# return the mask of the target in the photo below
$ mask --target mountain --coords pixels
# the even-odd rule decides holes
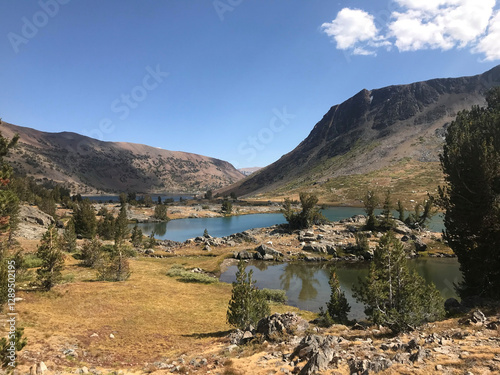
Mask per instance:
[[[249,167],[245,168],[239,168],[238,171],[240,171],[243,175],[248,176],[256,172],[261,169],[263,168],[261,167]]]
[[[500,65],[482,74],[469,77],[436,79],[408,84],[391,86],[373,90],[364,89],[343,103],[333,106],[314,127],[307,138],[293,150],[272,164],[230,187],[220,190],[224,195],[234,191],[238,196],[261,195],[273,196],[288,195],[307,189],[319,191],[326,201],[339,201],[360,198],[360,192],[376,185],[393,190],[404,189],[415,192],[416,187],[422,192],[433,187],[443,178],[439,171],[439,154],[444,138],[446,128],[459,112],[472,106],[485,104],[484,94],[487,89],[500,84]],[[356,195],[348,196],[354,185],[360,188]],[[412,186],[411,178],[415,179],[416,186]]]
[[[19,144],[7,158],[18,174],[32,176],[39,180],[52,180],[67,185],[73,192],[92,193],[99,191],[110,192],[130,191],[143,193],[176,192],[203,192],[209,189],[217,189],[235,182],[245,177],[229,163],[218,159],[184,152],[170,151],[139,144],[120,142],[105,142],[70,132],[50,133],[2,122],[0,129],[3,135],[10,138],[17,132],[20,136]]]

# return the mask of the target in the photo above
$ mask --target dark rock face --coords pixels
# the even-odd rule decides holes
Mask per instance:
[[[292,151],[232,189],[241,195],[259,191],[264,191],[284,185],[298,178],[312,177],[311,172],[316,167],[335,157],[344,155],[354,150],[359,150],[358,154],[349,158],[349,163],[342,165],[332,164],[331,170],[322,172],[336,176],[379,169],[381,164],[390,165],[391,153],[406,141],[424,136],[427,130],[442,128],[454,119],[458,111],[469,108],[473,105],[485,105],[484,92],[493,86],[500,84],[500,65],[480,75],[469,77],[437,79],[405,85],[391,86],[370,91],[364,89],[343,103],[333,106],[314,127],[308,137]],[[438,161],[439,146],[443,139],[433,130],[436,146],[424,159]]]

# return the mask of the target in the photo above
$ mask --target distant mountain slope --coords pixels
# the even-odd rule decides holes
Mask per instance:
[[[18,173],[34,176],[38,179],[46,179],[64,183],[75,191],[90,193],[96,191],[116,192],[129,191],[149,193],[158,192],[201,192],[211,189],[216,189],[238,181],[244,176],[229,163],[218,159],[184,152],[170,151],[139,144],[119,142],[105,142],[69,132],[48,133],[3,122],[0,126],[0,130],[4,136],[11,137],[18,132],[20,136],[20,143],[8,158]]]
[[[308,137],[293,150],[272,164],[232,186],[221,190],[224,194],[234,191],[239,197],[269,192],[290,192],[302,187],[323,184],[333,178],[370,173],[393,165],[402,160],[410,160],[416,162],[437,162],[444,138],[446,128],[460,110],[468,109],[473,105],[485,105],[484,93],[487,89],[500,84],[500,65],[483,74],[469,77],[438,79],[404,85],[391,86],[370,91],[365,89],[339,105],[334,105],[314,127]]]

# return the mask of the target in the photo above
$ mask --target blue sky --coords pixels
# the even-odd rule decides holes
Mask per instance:
[[[6,0],[0,3],[0,68],[0,116],[5,121],[50,132],[71,131],[107,141],[136,142],[166,149],[191,152],[227,160],[237,167],[265,166],[290,151],[302,141],[331,106],[342,102],[361,90],[436,78],[479,74],[500,63],[500,14],[495,0],[451,0],[339,1],[321,0],[297,1],[275,0],[173,0],[151,1],[111,0],[52,0],[30,1]]]

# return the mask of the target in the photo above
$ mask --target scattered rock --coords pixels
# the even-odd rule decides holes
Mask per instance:
[[[110,339],[114,339],[116,337],[111,333],[109,336]]]
[[[470,319],[473,323],[478,324],[482,324],[486,322],[486,318],[483,312],[478,309],[471,314]]]
[[[360,360],[352,359],[348,361],[351,374],[363,375],[368,374],[372,371],[375,372],[379,372],[384,370],[392,366],[392,362],[388,359],[383,357],[379,357],[379,358],[371,360]]]
[[[280,336],[290,334],[294,332],[304,332],[309,327],[309,323],[295,313],[288,312],[283,314],[276,313],[270,316],[264,318],[259,321],[257,327],[256,332],[262,334],[267,340],[272,341],[280,337]]]
[[[254,254],[248,251],[243,250],[238,253],[237,252],[236,258],[242,260],[248,259],[252,259],[254,258]]]
[[[270,261],[276,257],[281,257],[284,255],[283,254],[268,246],[264,244],[259,245],[255,250],[261,255],[264,260],[268,260],[270,256]]]
[[[44,362],[42,361],[43,362],[39,362],[36,367],[36,373],[37,375],[45,373],[48,369]]]
[[[493,321],[487,324],[485,327],[490,330],[497,330],[500,326],[500,321],[496,320],[498,321]]]

